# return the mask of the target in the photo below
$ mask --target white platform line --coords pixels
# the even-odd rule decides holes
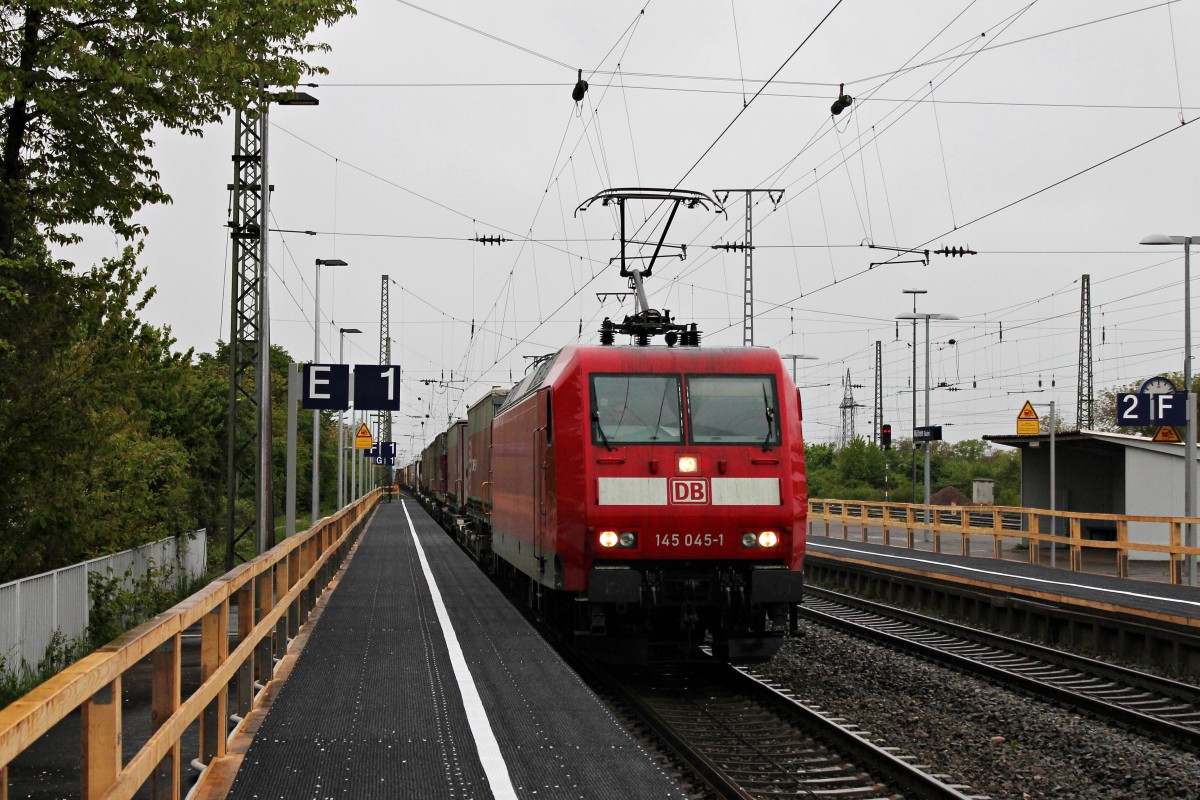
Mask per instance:
[[[1200,608],[1200,601],[1193,601],[1094,586],[1031,577],[964,566],[952,563],[928,559],[894,555],[889,553],[887,558],[906,561],[992,576],[1004,577],[1011,579],[1069,587],[1111,594],[1189,606]],[[860,556],[867,554],[880,555],[872,551],[866,551],[814,542],[810,539],[807,544],[812,548],[839,551]]]
[[[501,752],[449,616],[407,508],[406,501],[401,501],[443,633],[468,720],[484,770],[495,798],[505,800],[517,798],[504,757]]]

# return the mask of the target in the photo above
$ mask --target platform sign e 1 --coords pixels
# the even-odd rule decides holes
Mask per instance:
[[[399,365],[356,365],[354,371],[354,406],[357,410],[372,411],[400,411],[400,389],[401,369]]]
[[[301,399],[301,408],[324,410],[343,410],[348,407],[349,393],[349,365],[308,363],[303,365],[303,375]]]

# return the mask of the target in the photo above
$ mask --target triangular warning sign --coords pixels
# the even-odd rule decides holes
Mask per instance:
[[[356,437],[371,437],[370,431],[368,427],[365,423],[362,423],[356,433]]]
[[[1160,426],[1156,431],[1152,439],[1153,442],[1177,443],[1181,443],[1181,440],[1173,427],[1169,426]]]
[[[1038,416],[1030,402],[1026,401],[1018,415],[1017,420],[1039,420]]]

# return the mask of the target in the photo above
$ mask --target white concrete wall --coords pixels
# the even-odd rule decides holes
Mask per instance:
[[[1180,516],[1184,515],[1184,462],[1181,455],[1159,453],[1128,446],[1125,451],[1126,513],[1131,515]],[[1169,526],[1161,523],[1131,522],[1129,526],[1130,543],[1169,544]],[[1131,553],[1131,558],[1143,560],[1167,560],[1166,554],[1143,553]]]

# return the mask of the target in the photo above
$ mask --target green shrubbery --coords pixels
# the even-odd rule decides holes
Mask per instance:
[[[886,451],[861,439],[856,439],[841,449],[829,444],[806,444],[805,451],[809,498],[815,499],[884,500],[884,483],[886,474],[888,488],[887,499],[893,502],[919,502],[923,500],[924,453],[918,448],[916,454],[916,491],[914,495],[912,443],[906,440],[897,442],[894,449]],[[979,478],[993,479],[995,505],[1020,505],[1020,455],[1014,450],[998,451],[982,440],[965,440],[956,443],[936,442],[932,446],[930,472],[933,493],[947,486],[955,486],[969,498],[972,493],[972,481]]]
[[[87,631],[81,638],[69,639],[59,629],[54,632],[43,656],[35,667],[21,659],[18,664],[12,654],[0,654],[0,707],[5,706],[76,661],[145,621],[168,609],[207,583],[210,577],[205,575],[189,580],[171,566],[160,567],[152,561],[142,576],[134,578],[130,569],[122,575],[89,573],[89,594],[91,606]]]

